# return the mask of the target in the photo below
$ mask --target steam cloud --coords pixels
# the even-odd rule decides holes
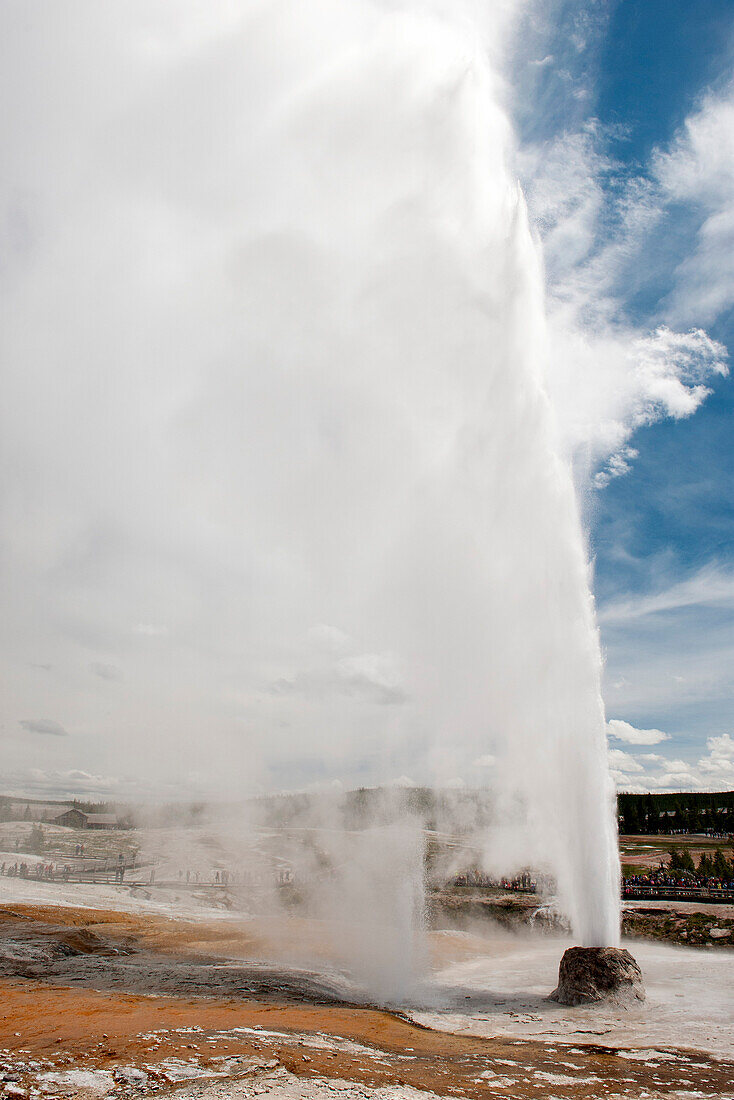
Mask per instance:
[[[48,16],[37,47],[11,75],[27,93],[18,121],[41,114],[24,139],[12,219],[14,285],[3,300],[2,322],[10,370],[3,443],[24,476],[9,501],[6,550],[16,582],[4,596],[16,654],[27,660],[10,705],[38,698],[38,648],[59,667],[60,689],[75,697],[75,731],[48,763],[61,771],[78,758],[80,737],[91,768],[103,763],[151,787],[241,795],[254,789],[325,781],[386,782],[401,774],[442,785],[493,755],[492,779],[524,853],[550,862],[581,943],[618,941],[617,867],[600,688],[600,658],[577,505],[544,386],[547,342],[540,260],[512,169],[512,136],[488,54],[462,23],[426,9],[363,2],[220,6],[205,17],[187,6],[174,34],[166,5],[146,4],[129,34],[130,14],[81,4]],[[91,26],[101,47],[79,82],[69,76]],[[45,74],[43,103],[33,82],[57,34],[66,42]],[[54,156],[54,185],[40,185]]]

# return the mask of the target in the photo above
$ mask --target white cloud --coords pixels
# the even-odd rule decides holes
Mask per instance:
[[[665,416],[679,419],[692,415],[711,391],[703,383],[713,372],[722,375],[728,371],[725,362],[727,355],[725,347],[698,328],[685,333],[673,332],[661,325],[652,334],[637,338],[631,346],[642,391],[633,414],[633,427],[655,422]]]
[[[693,252],[682,260],[677,269],[677,284],[669,303],[669,312],[707,322],[731,306],[734,301],[734,84],[721,93],[708,95],[696,112],[689,116],[669,149],[658,151],[653,163],[656,176],[668,202],[686,202],[701,213],[702,218]]]
[[[628,440],[638,429],[668,417],[679,419],[694,414],[710,392],[709,379],[727,373],[726,349],[695,324],[712,316],[668,309],[665,316],[635,327],[626,319],[625,296],[649,264],[644,244],[665,218],[674,196],[672,182],[663,187],[662,176],[628,178],[605,151],[607,132],[593,121],[576,133],[565,133],[548,144],[523,150],[520,157],[531,213],[541,233],[548,272],[550,339],[549,382],[565,446],[579,468],[589,473],[596,488],[602,488],[613,478],[628,473],[637,452]],[[677,274],[682,286],[686,275],[682,264]]]
[[[638,772],[642,772],[644,768],[633,756],[622,750],[616,749],[608,749],[608,756],[610,767],[615,771],[626,774]]]
[[[696,761],[687,761],[680,758],[669,759],[659,754],[629,754],[619,750],[609,750],[610,769],[618,789],[631,792],[690,790],[731,790],[734,786],[734,739],[728,734],[708,738],[706,742],[707,752]]]
[[[704,778],[726,788],[734,788],[734,740],[728,733],[720,736],[709,738],[707,742],[708,755],[699,760],[698,767]]]
[[[630,744],[645,745],[654,745],[670,739],[668,733],[655,729],[638,729],[623,720],[612,719],[607,722],[608,732],[611,737]]]
[[[612,479],[629,473],[632,468],[632,461],[639,456],[638,450],[630,446],[623,446],[609,457],[603,469],[594,474],[593,483],[596,488],[604,488]]]
[[[691,199],[708,202],[725,202],[734,200],[734,84],[720,94],[708,94],[700,108],[686,119],[680,131],[667,151],[659,150],[654,159],[656,174],[668,193],[677,199]]]
[[[664,761],[664,770],[653,778],[653,783],[659,789],[674,789],[683,790],[700,788],[703,784],[695,766],[681,760]]]
[[[682,775],[687,777],[692,774],[692,765],[685,761],[678,759],[664,761],[665,769],[667,775]]]

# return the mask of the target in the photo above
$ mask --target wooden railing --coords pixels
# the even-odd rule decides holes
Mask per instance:
[[[715,887],[675,886],[660,884],[656,885],[628,884],[624,883],[622,889],[622,898],[680,900],[692,900],[728,903],[734,902],[734,888],[724,887],[719,888]]]

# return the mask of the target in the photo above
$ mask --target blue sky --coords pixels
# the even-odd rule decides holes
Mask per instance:
[[[563,240],[585,237],[580,262],[565,263],[550,239],[549,273],[570,287],[583,269],[588,274],[576,324],[594,326],[583,316],[590,302],[607,301],[604,322],[611,343],[623,328],[633,341],[664,324],[676,333],[699,329],[734,353],[734,217],[733,141],[734,7],[729,0],[615,0],[531,8],[531,28],[513,76],[521,155],[529,149],[525,182],[543,236],[565,218],[570,228]],[[628,433],[621,476],[609,477],[585,500],[606,664],[605,696],[609,718],[668,734],[652,751],[642,737],[611,738],[616,780],[625,790],[734,784],[732,760],[734,625],[734,378],[715,371],[703,383],[710,392],[689,414],[657,408]],[[559,214],[547,208],[546,165],[560,147],[568,176],[582,178],[586,194]],[[622,255],[604,259],[623,239]]]

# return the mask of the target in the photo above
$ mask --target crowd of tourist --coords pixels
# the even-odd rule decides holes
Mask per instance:
[[[734,862],[727,859],[722,850],[718,848],[712,856],[707,852],[702,853],[696,866],[689,851],[685,849],[679,850],[675,848],[671,850],[667,866],[661,863],[657,869],[645,873],[626,876],[623,883],[623,893],[631,894],[641,890],[649,891],[688,890],[715,892],[734,892]]]
[[[703,877],[696,874],[671,874],[665,871],[658,871],[647,874],[626,876],[623,885],[623,892],[629,892],[641,887],[655,888],[663,890],[673,888],[678,889],[717,890],[734,891],[734,878],[726,879],[711,877]]]
[[[36,863],[32,864],[22,861],[9,864],[3,862],[0,866],[0,874],[11,877],[31,878],[52,881],[58,878],[68,879],[72,869],[69,865],[60,866],[53,863]]]
[[[92,866],[77,863],[73,865],[50,862],[30,862],[23,860],[12,863],[2,862],[0,866],[0,875],[4,876],[49,881],[68,881],[72,878],[94,881],[100,875],[103,881],[114,874],[114,881],[123,885],[127,871],[136,869],[142,872],[144,868],[133,859],[128,863],[120,852],[116,860],[96,860]],[[178,869],[177,878],[179,884],[228,886],[232,885],[253,886],[253,876],[247,871],[211,868],[207,871]],[[290,868],[280,868],[273,872],[277,886],[294,881]],[[153,863],[144,872],[151,885],[156,883],[158,870]]]

